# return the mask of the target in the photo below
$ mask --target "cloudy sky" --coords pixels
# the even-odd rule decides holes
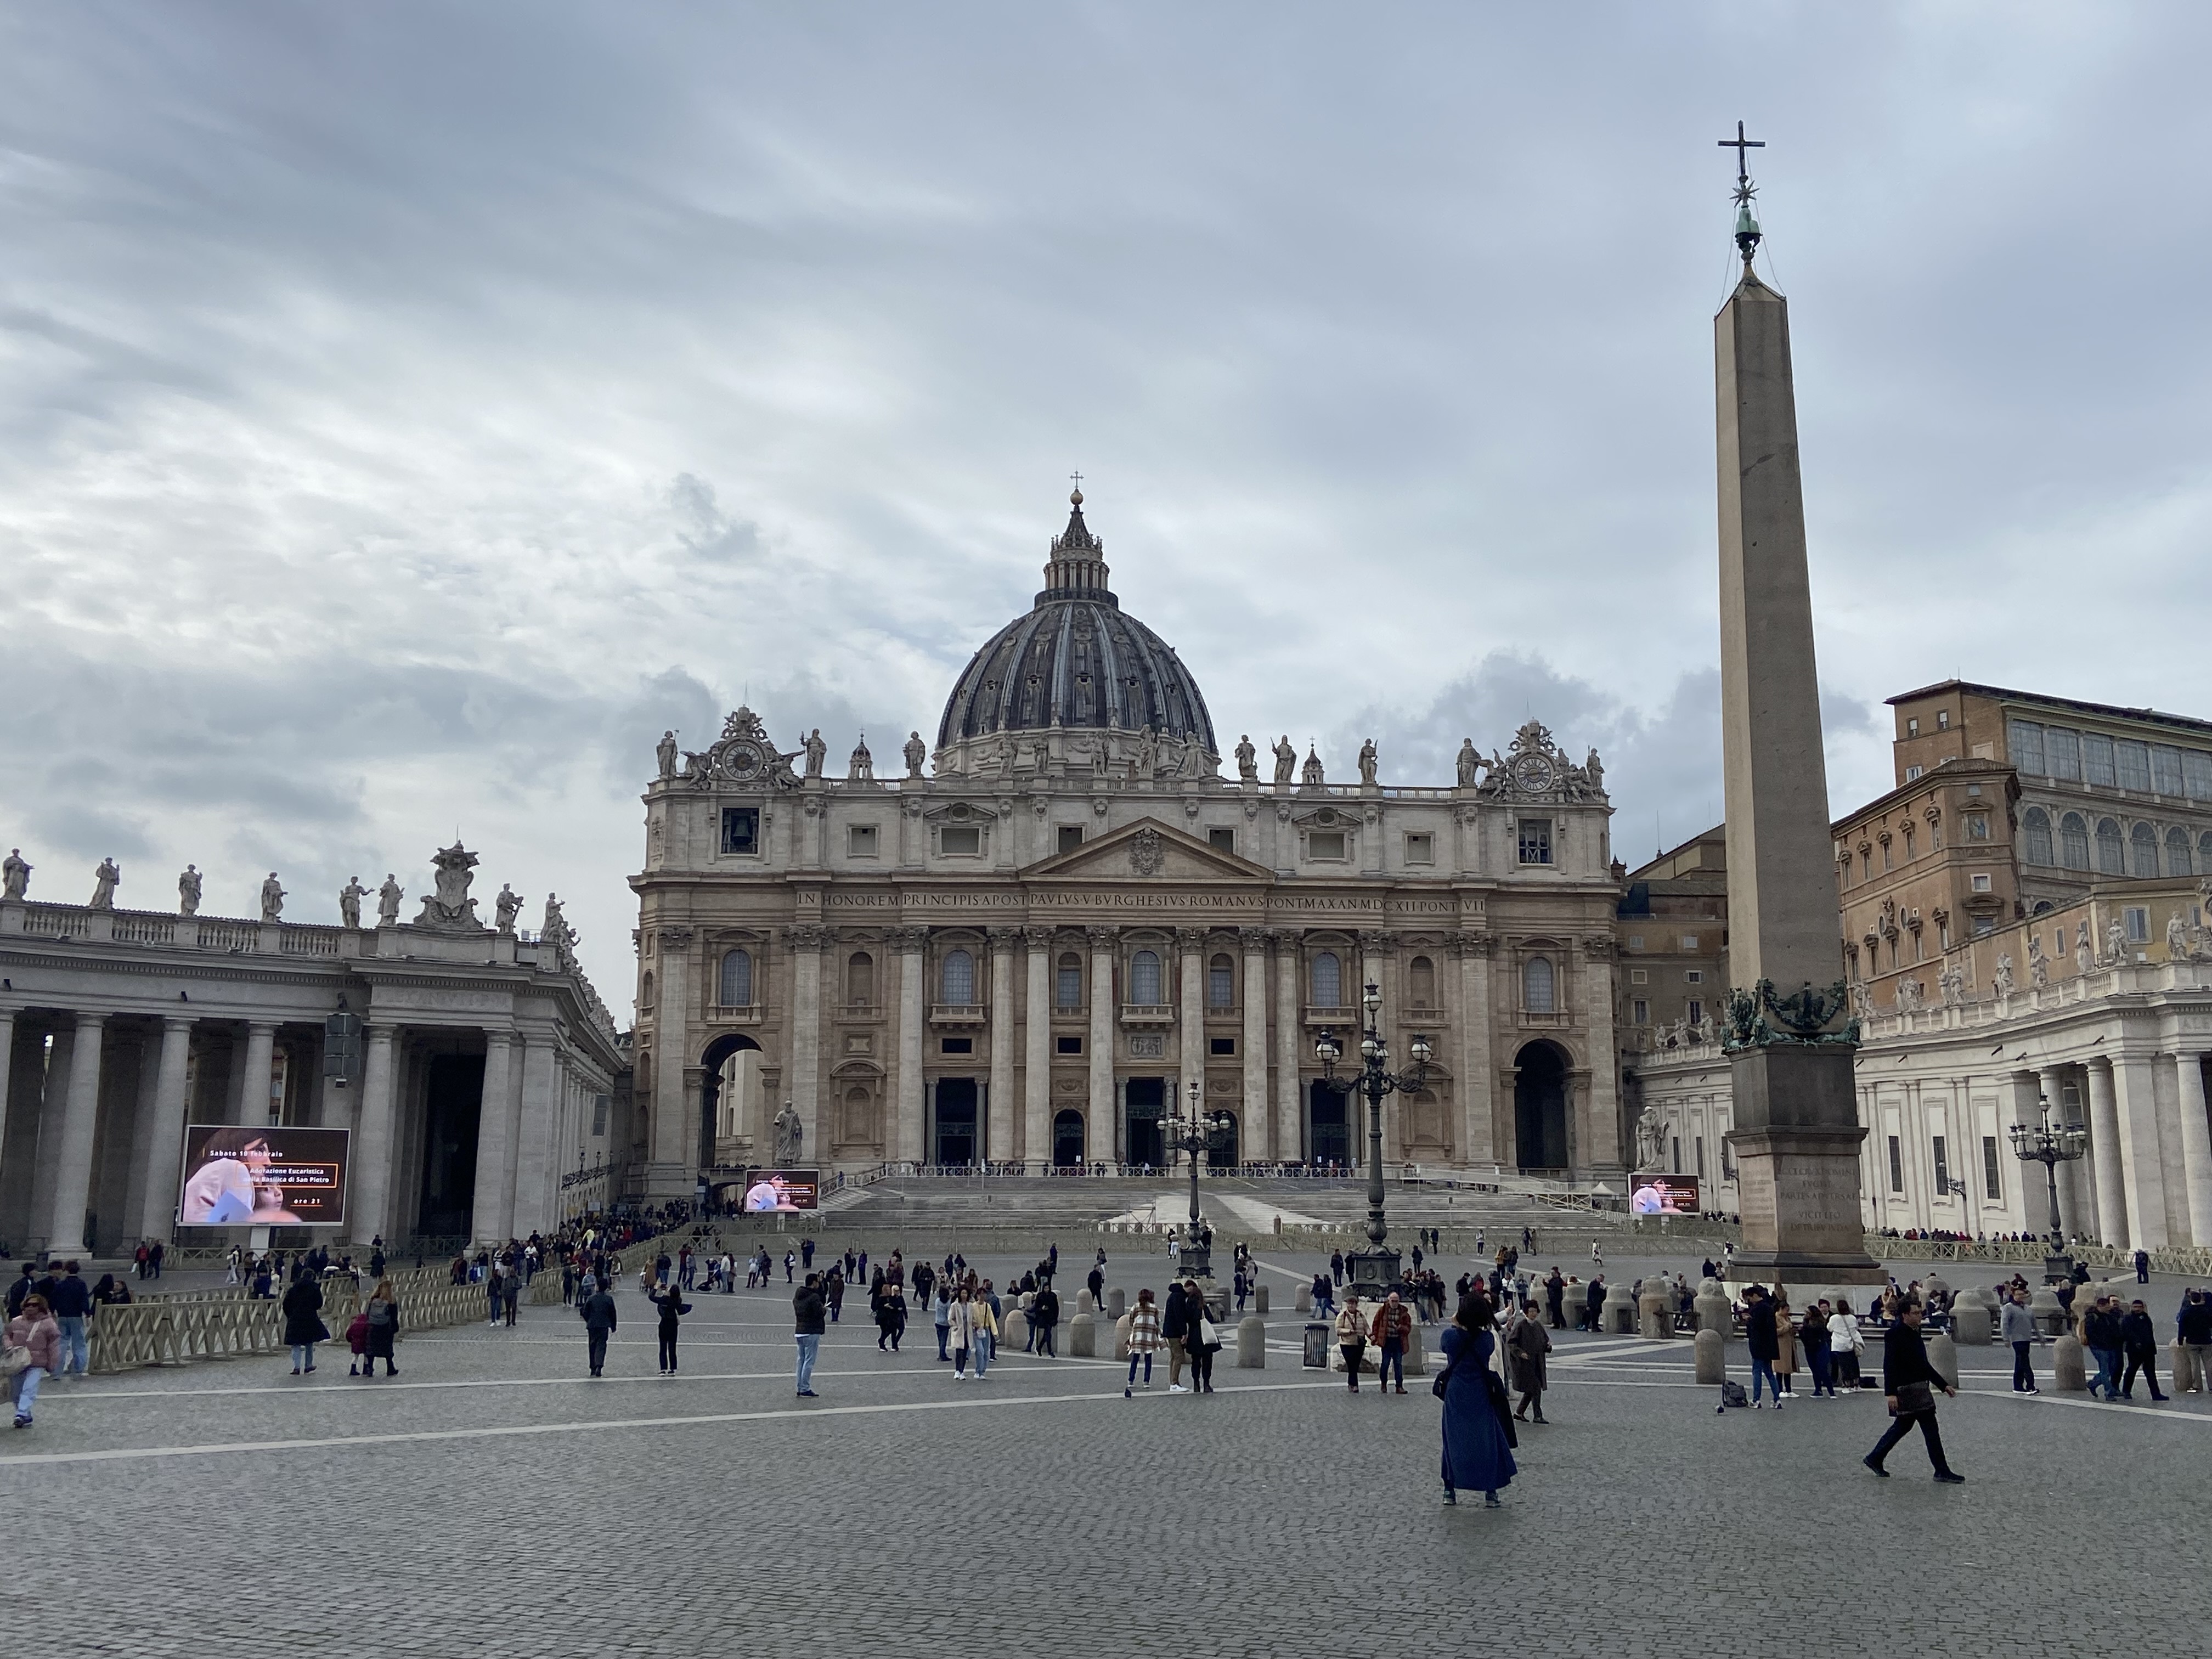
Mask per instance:
[[[167,907],[187,859],[208,872],[207,909],[243,915],[271,867],[295,893],[287,915],[332,921],[344,878],[427,884],[428,853],[460,832],[491,884],[562,893],[608,1000],[627,1008],[641,788],[665,726],[697,746],[747,697],[787,747],[817,724],[839,758],[864,728],[879,757],[933,723],[959,665],[1028,601],[1078,467],[1123,600],[1194,668],[1222,734],[1316,739],[1335,771],[1371,732],[1392,781],[1443,781],[1461,735],[1498,747],[1531,714],[1607,757],[1619,848],[1632,862],[1718,817],[1711,317],[1729,288],[1732,124],[1750,124],[1775,280],[1790,295],[1834,808],[1887,787],[1886,696],[1951,675],[2212,715],[2206,669],[2212,13],[2200,4],[1804,6],[1140,4],[250,6],[163,3],[0,8],[0,837],[34,862],[33,896],[82,900],[101,855],[123,864],[122,903]]]

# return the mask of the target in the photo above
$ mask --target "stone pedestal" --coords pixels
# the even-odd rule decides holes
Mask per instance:
[[[2063,1333],[2067,1322],[2065,1311],[2051,1287],[2047,1284],[2032,1290],[2028,1306],[2032,1320],[2039,1334],[2054,1336]]]
[[[1011,1348],[1026,1349],[1030,1340],[1030,1326],[1027,1315],[1018,1309],[1007,1310],[1003,1316],[1004,1341]]]
[[[1637,1307],[1635,1300],[1626,1284],[1617,1283],[1608,1287],[1601,1309],[1601,1323],[1603,1333],[1609,1334],[1633,1334],[1636,1329]]]
[[[1663,1279],[1655,1276],[1645,1280],[1644,1292],[1638,1300],[1641,1335],[1652,1340],[1663,1340],[1671,1337],[1677,1297],[1671,1284]]]
[[[1930,1364],[1936,1371],[1956,1385],[1960,1378],[1956,1346],[1949,1335],[1938,1332],[1927,1338],[1926,1346]]]
[[[1091,1314],[1096,1312],[1096,1304],[1090,1291],[1086,1288],[1077,1291],[1077,1310],[1079,1314]]]
[[[1705,1328],[1697,1332],[1694,1341],[1696,1381],[1701,1384],[1717,1384],[1725,1378],[1725,1337],[1720,1329]]]
[[[1130,1356],[1130,1332],[1133,1316],[1125,1313],[1115,1319],[1114,1328],[1114,1357],[1117,1362],[1126,1362]]]
[[[1265,1365],[1265,1323],[1257,1316],[1250,1316],[1241,1321],[1237,1326],[1236,1365],[1242,1369],[1261,1369]]]
[[[1991,1340],[1992,1314],[1977,1287],[1970,1285],[1962,1288],[1954,1297],[1952,1312],[1953,1336],[1958,1344],[1969,1346],[1987,1346]]]
[[[2177,1394],[2199,1392],[2203,1386],[2194,1356],[2187,1345],[2177,1339],[2169,1344],[2168,1360],[2172,1378],[2171,1391]]]
[[[1887,1276],[1865,1250],[1859,1196],[1859,1148],[1867,1131],[1857,1123],[1851,1046],[1790,1044],[1740,1051],[1732,1059],[1732,1076],[1737,1127],[1725,1137],[1738,1162],[1742,1241],[1730,1261],[1730,1278],[1791,1287],[1881,1285]]]
[[[1426,1376],[1426,1347],[1425,1330],[1417,1318],[1407,1340],[1407,1346],[1404,1358],[1404,1370],[1409,1376]]]

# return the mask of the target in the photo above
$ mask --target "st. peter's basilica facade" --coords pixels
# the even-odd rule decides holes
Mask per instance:
[[[1331,1026],[1355,1065],[1362,986],[1376,983],[1394,1065],[1425,1033],[1436,1055],[1425,1090],[1387,1103],[1385,1157],[1425,1168],[1619,1176],[1624,1144],[1613,1064],[1613,913],[1608,804],[1596,755],[1574,763],[1534,720],[1487,759],[1464,744],[1451,787],[1385,786],[1370,744],[1357,782],[1325,782],[1318,759],[1276,744],[1267,780],[1249,738],[1235,746],[1230,778],[1199,686],[1170,647],[1121,609],[1078,494],[1033,606],[979,649],[948,700],[933,746],[910,739],[901,775],[878,778],[864,747],[842,778],[825,776],[819,735],[781,754],[750,711],[738,709],[710,749],[685,756],[663,739],[641,874],[634,1156],[655,1194],[690,1194],[702,1170],[773,1162],[848,1170],[891,1162],[997,1168],[1168,1164],[1159,1123],[1191,1091],[1236,1124],[1220,1158],[1249,1164],[1357,1163],[1365,1150],[1358,1104],[1325,1083],[1313,1044]]]

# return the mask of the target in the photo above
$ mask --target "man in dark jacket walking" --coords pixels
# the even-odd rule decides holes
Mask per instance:
[[[797,1398],[817,1398],[811,1382],[819,1344],[825,1331],[826,1306],[820,1275],[810,1272],[793,1298],[795,1340],[797,1347]]]
[[[1057,1357],[1054,1343],[1054,1328],[1057,1322],[1060,1306],[1056,1294],[1048,1283],[1036,1292],[1030,1313],[1030,1321],[1036,1339],[1035,1352],[1042,1357]]]
[[[2093,1395],[2100,1392],[2108,1403],[2118,1397],[2123,1360],[2123,1345],[2120,1329],[2121,1315],[2116,1303],[2110,1297],[2100,1296],[2082,1316],[2081,1325],[2082,1343],[2097,1361],[2098,1369],[2087,1385]]]
[[[1893,1421],[1874,1449],[1862,1461],[1875,1474],[1887,1477],[1884,1462],[1887,1455],[1917,1423],[1921,1429],[1937,1483],[1962,1484],[1965,1479],[1948,1468],[1937,1424],[1933,1391],[1939,1387],[1947,1397],[1956,1397],[1955,1382],[1942,1376],[1929,1360],[1922,1330],[1923,1310],[1918,1302],[1907,1302],[1885,1337],[1884,1389]]]
[[[617,1315],[616,1304],[603,1283],[579,1305],[579,1313],[587,1328],[589,1375],[594,1378],[601,1376],[610,1335],[617,1328]]]
[[[2126,1363],[2126,1372],[2121,1386],[2122,1397],[2132,1400],[2134,1381],[2139,1370],[2146,1379],[2153,1402],[2162,1402],[2169,1397],[2160,1391],[2155,1369],[2158,1344],[2155,1326],[2143,1300],[2136,1299],[2119,1321],[2119,1333]]]

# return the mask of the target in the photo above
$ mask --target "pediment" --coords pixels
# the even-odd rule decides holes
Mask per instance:
[[[1273,872],[1248,860],[1222,851],[1160,820],[1148,817],[1112,830],[1074,849],[1034,863],[1018,872],[1024,879],[1154,880],[1164,882],[1218,881],[1272,882]]]

